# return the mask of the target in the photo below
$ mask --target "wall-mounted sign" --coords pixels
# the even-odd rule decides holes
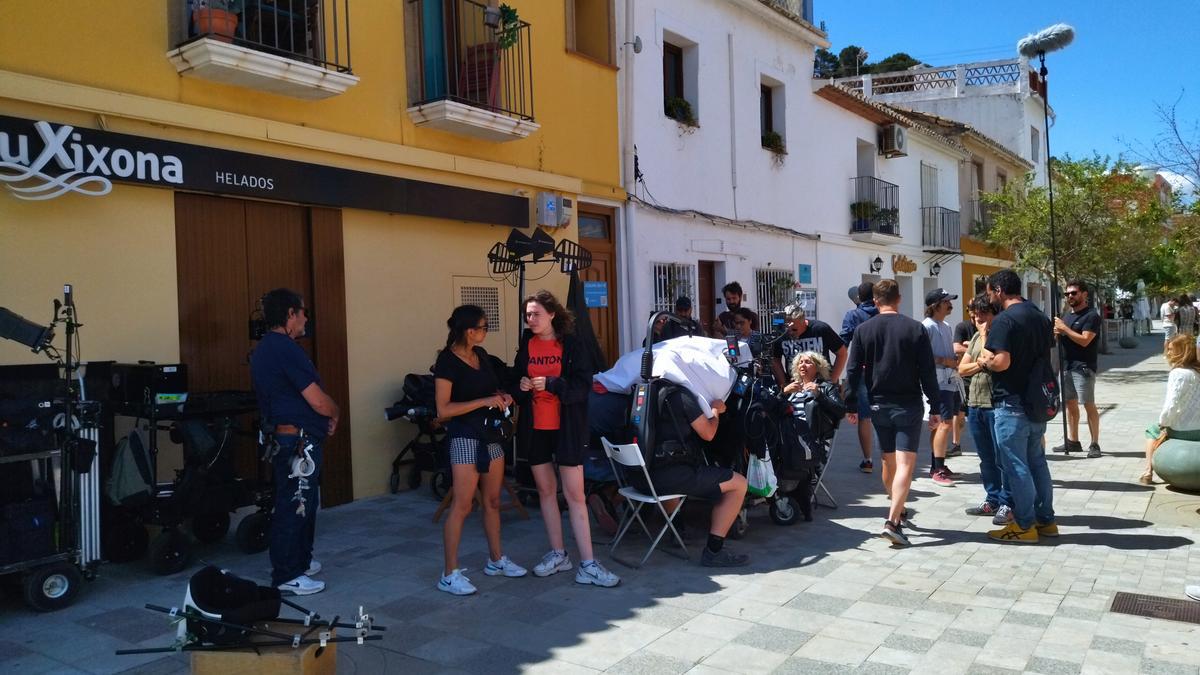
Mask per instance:
[[[591,308],[604,308],[608,307],[608,285],[606,281],[584,281],[583,284],[585,306]]]
[[[71,193],[100,197],[109,194],[116,182],[334,207],[354,208],[526,228],[530,226],[528,198],[510,195],[201,146],[0,115],[0,181],[14,198],[41,202]]]
[[[806,264],[799,264],[797,272],[797,282],[802,285],[812,285],[812,265]]]
[[[892,256],[892,267],[895,273],[911,274],[917,270],[917,263],[904,255],[901,254]]]

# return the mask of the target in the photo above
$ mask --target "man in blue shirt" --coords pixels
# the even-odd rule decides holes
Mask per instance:
[[[273,433],[274,508],[269,539],[273,585],[283,592],[302,596],[320,592],[326,585],[310,578],[321,571],[320,563],[312,559],[312,552],[322,464],[321,446],[325,438],[336,431],[340,415],[339,407],[322,388],[320,379],[311,360],[295,340],[305,334],[308,313],[300,294],[280,287],[262,297],[263,313],[268,330],[251,355],[251,372],[264,426]]]
[[[872,283],[865,281],[858,286],[849,289],[849,296],[857,303],[855,308],[848,311],[844,316],[839,336],[846,345],[851,345],[855,330],[859,325],[877,315],[879,311],[874,301]],[[858,467],[862,473],[871,473],[873,469],[872,455],[873,451],[873,427],[870,420],[870,403],[865,386],[865,377],[856,396],[859,403],[857,432],[863,459]]]

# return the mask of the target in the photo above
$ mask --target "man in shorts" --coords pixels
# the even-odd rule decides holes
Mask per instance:
[[[903,531],[903,524],[907,519],[905,504],[911,483],[922,426],[923,410],[921,396],[923,392],[930,409],[929,428],[936,428],[942,422],[937,405],[939,394],[933,354],[928,336],[921,324],[899,312],[901,296],[895,280],[885,279],[875,284],[873,292],[879,315],[857,327],[850,349],[847,409],[857,410],[860,383],[864,378],[883,459],[883,484],[892,503],[881,536],[898,546],[907,546],[911,543]],[[846,418],[851,424],[858,424],[858,415],[852,411]]]
[[[708,539],[701,555],[701,565],[713,567],[735,567],[750,564],[749,554],[735,553],[724,547],[725,537],[741,511],[747,489],[747,478],[729,468],[716,465],[705,465],[701,460],[702,444],[713,440],[717,433],[719,418],[726,410],[724,400],[710,401],[713,417],[706,416],[694,394],[684,387],[675,386],[665,395],[657,415],[655,458],[650,462],[649,473],[657,494],[681,494],[714,502]],[[648,486],[639,484],[640,473],[633,472],[630,479],[635,487],[645,490]],[[664,452],[679,460],[673,462],[662,459]]]
[[[952,426],[961,407],[960,379],[957,374],[958,357],[954,349],[953,330],[945,320],[953,310],[953,301],[959,297],[941,288],[936,288],[925,295],[925,316],[922,325],[929,338],[933,354],[939,391],[939,408],[935,410],[943,421],[931,434],[932,461],[929,475],[934,482],[940,485],[953,485],[952,473],[945,464],[948,448],[952,435]]]
[[[1067,437],[1063,445],[1053,448],[1055,453],[1082,452],[1082,446],[1079,438],[1079,403],[1084,404],[1091,441],[1086,457],[1096,458],[1102,455],[1098,442],[1100,417],[1095,403],[1094,392],[1098,363],[1099,342],[1096,338],[1101,328],[1101,318],[1088,302],[1089,294],[1087,284],[1078,280],[1071,280],[1066,287],[1066,298],[1070,311],[1054,321],[1054,333],[1058,337],[1065,364],[1062,380],[1064,401],[1067,418]]]

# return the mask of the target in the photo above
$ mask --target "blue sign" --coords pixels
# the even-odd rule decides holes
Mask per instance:
[[[584,292],[585,306],[589,308],[604,308],[608,307],[608,285],[606,281],[584,281]]]
[[[812,285],[812,265],[806,264],[798,264],[797,282],[803,285]]]

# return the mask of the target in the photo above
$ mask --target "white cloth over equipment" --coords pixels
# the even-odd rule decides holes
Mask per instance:
[[[713,400],[724,400],[728,395],[736,378],[736,372],[725,357],[726,343],[722,340],[700,337],[681,336],[653,344],[653,375],[686,387],[695,395],[706,417],[711,418],[715,415],[709,403]],[[595,375],[593,379],[612,392],[629,393],[634,385],[641,381],[640,371],[643,348],[623,354],[611,369]],[[746,342],[740,342],[740,349],[744,360],[749,360],[750,350]]]

